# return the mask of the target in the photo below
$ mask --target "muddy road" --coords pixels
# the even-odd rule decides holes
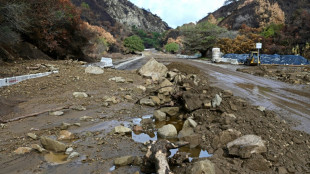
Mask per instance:
[[[165,64],[169,64],[171,62],[180,62],[194,66],[198,68],[205,73],[205,74],[209,79],[212,86],[215,86],[225,90],[231,90],[237,96],[247,99],[251,104],[264,107],[269,110],[275,111],[281,117],[293,125],[295,129],[310,133],[310,89],[309,85],[295,85],[252,75],[236,71],[237,68],[242,68],[242,66],[230,65],[216,64],[216,65],[206,61],[197,60],[179,59],[171,57],[167,58],[163,57],[161,54],[152,52],[147,52],[144,58],[127,64],[120,69],[134,70],[139,68],[144,64],[152,57]]]

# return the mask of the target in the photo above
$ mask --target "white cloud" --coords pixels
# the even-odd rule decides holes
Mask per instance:
[[[159,16],[172,27],[174,28],[190,22],[196,22],[204,17],[208,15],[208,13],[212,12],[216,10],[222,6],[225,0],[129,0],[139,7],[142,7],[146,9],[150,9],[153,14],[157,14]]]

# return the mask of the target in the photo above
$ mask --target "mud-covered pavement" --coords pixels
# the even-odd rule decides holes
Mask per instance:
[[[176,60],[187,63],[179,63],[169,64],[176,59],[160,55],[158,59],[166,64],[170,70],[177,69],[185,76],[192,80],[194,84],[181,83],[181,93],[171,94],[172,101],[151,107],[139,104],[140,99],[157,96],[158,85],[142,77],[132,70],[119,71],[106,68],[104,73],[99,75],[87,74],[79,62],[57,61],[40,62],[52,64],[59,68],[59,73],[46,77],[25,81],[9,87],[0,88],[1,116],[2,121],[9,120],[13,118],[39,113],[33,117],[2,124],[0,130],[0,162],[0,173],[131,173],[140,172],[141,160],[146,153],[147,148],[144,144],[145,140],[158,140],[158,129],[164,125],[171,124],[176,127],[178,135],[183,128],[184,120],[192,119],[198,124],[193,130],[192,139],[183,139],[192,141],[192,145],[171,152],[180,152],[189,153],[190,162],[182,161],[177,163],[178,167],[171,167],[175,173],[186,173],[197,160],[207,157],[214,164],[216,173],[306,173],[310,171],[309,150],[310,150],[309,135],[303,132],[295,131],[277,115],[270,111],[274,109],[267,107],[266,111],[253,105],[265,106],[264,102],[256,103],[247,99],[254,99],[255,95],[248,96],[256,90],[249,88],[247,94],[238,90],[248,88],[227,83],[224,78],[214,72],[213,66],[184,60]],[[255,154],[250,158],[242,158],[228,154],[226,144],[230,141],[247,134],[253,134],[261,137],[266,142],[267,152]],[[32,143],[42,146],[41,136],[58,140],[64,130],[71,132],[75,135],[67,140],[59,140],[79,154],[70,160],[64,153],[45,152],[40,153],[35,150],[19,155],[13,152],[20,147],[32,147]],[[149,119],[158,108],[173,106],[181,109],[176,116],[169,116],[168,121],[160,122]],[[142,129],[133,125],[141,126],[144,131],[134,131],[128,134],[112,134],[111,132],[115,127],[121,125],[133,129]],[[116,158],[130,156],[134,159],[129,165],[120,167],[115,165]],[[222,101],[220,105],[212,108],[205,102],[213,100],[216,94],[221,95]],[[61,117],[54,115],[50,112],[42,112],[63,106]],[[220,89],[211,87],[210,84],[216,85],[216,80],[221,88],[231,90],[234,96]],[[73,92],[85,92],[88,96],[84,98],[77,98],[73,96]],[[196,103],[189,110],[184,103],[184,97],[191,103]],[[307,94],[304,89],[304,105],[309,104]],[[232,73],[231,69],[223,69],[221,73]],[[143,61],[147,62],[153,54],[149,54]],[[195,85],[196,81],[191,74],[197,75],[198,85]],[[203,76],[210,74],[212,70],[211,76],[207,79]],[[38,138],[33,138],[29,133],[35,134]],[[189,63],[199,68],[188,66]],[[222,77],[224,82],[218,83]],[[204,104],[196,102],[201,100]],[[264,84],[261,78],[260,84]]]

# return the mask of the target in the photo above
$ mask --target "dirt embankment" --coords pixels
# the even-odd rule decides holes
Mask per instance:
[[[206,151],[211,155],[209,164],[214,167],[215,173],[310,173],[310,135],[303,132],[292,130],[289,125],[272,112],[257,106],[252,106],[242,98],[236,97],[229,91],[209,86],[208,81],[196,68],[180,63],[172,63],[168,66],[170,73],[166,80],[153,78],[153,80],[143,78],[134,71],[122,71],[106,69],[103,74],[95,75],[85,73],[85,68],[81,67],[79,62],[57,61],[41,62],[59,68],[59,73],[46,77],[25,81],[9,87],[0,88],[0,103],[10,110],[1,113],[0,120],[7,120],[29,114],[64,106],[69,108],[59,110],[64,113],[60,116],[55,116],[53,112],[45,112],[33,117],[1,125],[0,132],[0,162],[0,173],[130,173],[140,172],[143,167],[142,159],[148,150],[143,141],[162,139],[160,128],[169,123],[177,127],[177,139],[167,138],[171,141],[182,140],[191,142],[186,151],[180,147],[174,161],[169,159],[171,170],[176,173],[190,173],[189,169],[196,167],[197,162],[205,159],[199,153]],[[29,147],[33,144],[41,145],[40,136],[46,136],[64,143],[79,153],[79,157],[68,160],[68,155],[50,152],[41,154],[35,151],[19,155],[12,152],[21,147]],[[246,135],[255,135],[263,140],[264,147],[254,153],[250,152],[259,145],[229,148],[228,143]],[[151,119],[143,119],[137,124],[135,120],[145,115],[153,115],[154,110],[161,110],[166,113],[165,121],[160,123]],[[117,134],[109,133],[119,124],[141,133],[131,133],[128,137],[123,133]],[[201,149],[193,159],[181,160],[182,153],[190,153],[196,148]],[[61,140],[62,130],[74,133],[74,138],[67,140]],[[88,97],[77,98],[73,96],[73,92],[84,92]],[[164,82],[173,86],[160,86]],[[27,133],[33,133],[39,137],[35,138]],[[114,166],[120,162],[123,166]]]
[[[238,71],[251,74],[256,76],[260,76],[269,78],[282,81],[287,83],[296,84],[304,84],[309,85],[310,83],[310,67],[308,66],[291,66],[271,65],[261,65],[263,66],[248,67],[250,68],[240,69],[236,70]]]

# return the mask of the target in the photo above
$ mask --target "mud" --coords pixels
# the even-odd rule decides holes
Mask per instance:
[[[185,162],[178,166],[172,168],[175,173],[183,173],[196,161],[206,157],[212,161],[216,168],[216,173],[278,173],[284,170],[290,173],[310,173],[310,138],[309,134],[291,129],[291,125],[287,123],[274,113],[268,110],[262,112],[245,100],[236,96],[223,97],[222,103],[219,107],[207,109],[200,108],[190,112],[183,108],[179,116],[172,118],[166,122],[153,122],[147,128],[140,123],[144,119],[148,119],[159,106],[151,107],[137,105],[136,101],[150,94],[151,88],[145,93],[135,89],[137,85],[147,86],[144,79],[134,71],[123,71],[108,69],[101,75],[93,75],[85,74],[80,62],[54,61],[45,62],[59,67],[59,73],[46,77],[28,80],[12,86],[0,88],[0,96],[2,104],[7,110],[1,112],[0,120],[5,120],[62,106],[69,106],[69,109],[63,109],[64,116],[51,116],[48,112],[29,118],[5,124],[0,130],[0,173],[114,173],[127,173],[131,174],[140,171],[140,167],[135,165],[119,167],[114,165],[113,159],[128,155],[142,157],[146,154],[146,147],[143,143],[149,140],[157,140],[157,129],[163,125],[170,123],[175,124],[179,132],[182,128],[183,122],[190,116],[199,124],[194,130],[198,146],[192,149],[188,146],[172,151],[171,156],[178,151],[189,153],[190,162]],[[69,161],[64,154],[39,153],[35,151],[21,155],[12,153],[19,147],[29,147],[33,144],[40,144],[40,140],[34,140],[26,135],[30,132],[35,133],[38,137],[45,136],[57,137],[63,128],[63,123],[71,124],[66,129],[76,135],[76,139],[64,142],[81,155]],[[241,135],[254,134],[262,137],[266,142],[267,152],[260,155],[255,155],[249,160],[227,155],[225,144],[235,137],[221,138],[222,133],[229,129],[233,129],[241,132]],[[179,63],[167,65],[171,69],[177,68],[185,74],[197,73],[200,84],[191,88],[189,96],[196,96],[197,91],[204,94],[205,99],[212,100],[215,94],[224,93],[222,89],[210,86],[210,79],[205,77],[203,69]],[[111,130],[117,125],[124,125],[129,128],[135,125],[142,125],[143,131],[138,133],[133,131],[131,135],[118,135],[110,134]],[[72,92],[87,92],[90,97],[81,99],[73,98]],[[126,83],[117,83],[107,80],[116,76],[126,78]],[[117,103],[110,103],[106,107],[105,98],[115,96]],[[182,98],[177,97],[174,101],[176,106],[185,107]],[[86,110],[74,110],[71,106],[84,106]],[[93,118],[84,122],[79,119],[83,116],[90,116]],[[225,114],[235,114],[236,119],[225,118]],[[302,94],[295,89],[287,89],[295,94]],[[243,86],[242,82],[239,86],[243,88],[253,88],[249,85]],[[124,99],[125,95],[130,95],[134,100]],[[162,61],[168,64],[171,60],[167,58]],[[263,89],[267,93],[269,88]],[[307,96],[304,103],[307,104]]]

